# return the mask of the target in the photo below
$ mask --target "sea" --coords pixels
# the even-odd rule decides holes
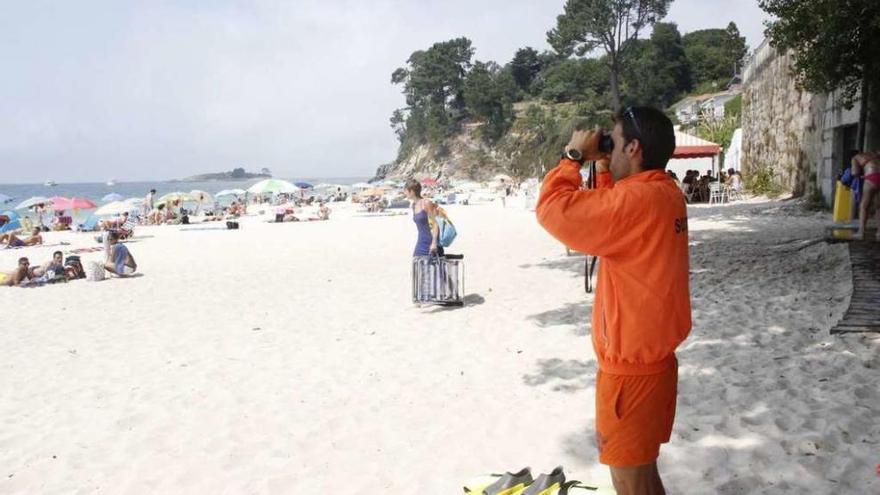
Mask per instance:
[[[156,198],[171,192],[201,190],[214,194],[225,189],[246,189],[262,179],[251,179],[234,181],[157,181],[135,182],[119,182],[111,186],[104,183],[60,183],[54,186],[47,186],[43,184],[0,184],[0,194],[14,198],[5,205],[0,205],[0,209],[10,208],[29,198],[37,196],[46,197],[60,196],[70,198],[87,198],[99,205],[106,203],[101,199],[111,193],[117,193],[125,198],[146,196],[150,189],[156,189]],[[370,177],[337,177],[333,178],[307,178],[283,179],[292,182],[304,182],[314,185],[322,183],[348,185],[367,181]]]

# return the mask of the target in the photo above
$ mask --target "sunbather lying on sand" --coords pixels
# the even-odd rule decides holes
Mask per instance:
[[[36,278],[34,271],[31,267],[27,257],[23,257],[18,260],[18,267],[13,271],[8,273],[0,272],[0,286],[14,286],[26,283],[32,279]]]
[[[40,234],[40,228],[34,228],[30,237],[23,239],[20,238],[13,233],[5,234],[0,237],[0,244],[5,240],[7,247],[13,248],[38,245],[39,244],[43,244],[43,240]]]

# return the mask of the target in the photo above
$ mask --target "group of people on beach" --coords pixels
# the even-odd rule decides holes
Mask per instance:
[[[721,184],[724,189],[726,194],[730,197],[736,194],[741,194],[743,189],[743,182],[741,172],[729,168],[726,173],[721,170],[716,178],[712,170],[707,170],[705,174],[701,176],[699,171],[695,170],[687,170],[684,178],[682,178],[679,184],[686,197],[688,202],[699,201],[708,201],[710,197],[710,185],[714,183]],[[666,171],[672,178],[678,181],[678,177],[671,171]]]
[[[65,282],[72,280],[86,278],[86,271],[79,256],[74,254],[65,257],[63,252],[59,250],[54,252],[50,260],[38,266],[31,266],[29,257],[19,257],[16,269],[9,272],[0,272],[0,286],[34,286],[46,283]],[[120,235],[115,232],[107,232],[104,236],[104,261],[100,264],[100,268],[120,277],[132,276],[137,271],[137,263],[127,246],[120,242]]]

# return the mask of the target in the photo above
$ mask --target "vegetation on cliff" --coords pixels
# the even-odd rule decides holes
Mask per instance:
[[[455,38],[412,53],[405,65],[393,71],[391,82],[402,87],[407,106],[394,111],[390,120],[401,144],[395,164],[404,164],[419,149],[419,163],[426,163],[425,152],[439,162],[453,150],[452,141],[467,129],[485,145],[460,160],[463,175],[477,175],[481,167],[503,168],[514,175],[533,175],[541,171],[542,164],[554,162],[574,126],[608,125],[613,111],[623,105],[651,105],[665,109],[683,95],[702,87],[724,87],[733,77],[746,51],[745,41],[732,22],[726,29],[709,29],[681,35],[675,24],[659,22],[665,15],[671,1],[569,0],[547,36],[553,51],[539,52],[530,46],[519,49],[507,64],[473,59],[474,47],[468,38]],[[395,165],[383,167],[378,174],[394,174]],[[640,35],[652,26],[651,37],[641,40]]]

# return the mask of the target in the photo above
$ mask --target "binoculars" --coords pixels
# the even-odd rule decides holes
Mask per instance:
[[[603,130],[598,145],[598,151],[604,154],[610,154],[614,148],[614,144],[611,135],[604,131]]]

